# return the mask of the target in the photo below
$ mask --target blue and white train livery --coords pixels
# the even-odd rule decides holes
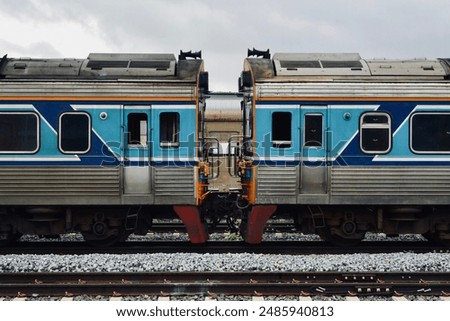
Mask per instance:
[[[366,232],[383,232],[387,234],[418,233],[444,243],[450,241],[450,103],[449,59],[413,59],[409,60],[363,59],[357,54],[329,54],[277,53],[271,58],[269,52],[249,51],[240,80],[240,90],[243,94],[244,154],[241,164],[244,168],[243,185],[252,208],[248,213],[247,225],[254,228],[243,230],[248,242],[260,242],[263,223],[274,214],[291,216],[303,233],[317,233],[327,240],[343,244],[353,244],[363,239]]]
[[[199,55],[181,52],[178,60],[171,54],[90,54],[87,59],[14,59],[4,56],[0,63],[0,239],[11,240],[22,234],[54,235],[72,231],[81,232],[87,240],[100,244],[108,244],[123,239],[131,232],[145,232],[154,217],[169,212],[172,207],[182,220],[201,220],[197,209],[203,189],[202,185],[198,143],[200,114],[205,104],[204,92],[208,91],[208,78]],[[203,242],[207,235],[198,232],[194,241]]]
[[[192,243],[206,243],[209,231],[225,221],[232,231],[240,231],[247,243],[261,243],[266,222],[273,216],[291,218],[299,232],[317,234],[333,243],[346,245],[357,244],[369,231],[391,235],[410,233],[421,234],[433,241],[450,245],[450,59],[362,59],[359,54],[278,53],[271,57],[270,52],[252,50],[245,60],[239,83],[239,93],[210,93],[208,86],[208,76],[199,53],[181,52],[177,59],[173,54],[91,54],[85,59],[16,59],[5,56],[0,60],[0,244],[12,241],[24,234],[49,236],[72,232],[80,232],[88,242],[98,245],[107,245],[123,240],[131,233],[146,234],[155,218],[181,218]]]

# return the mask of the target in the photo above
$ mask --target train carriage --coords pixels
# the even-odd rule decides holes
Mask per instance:
[[[444,243],[450,243],[450,98],[449,59],[413,59],[409,60],[363,59],[357,54],[329,54],[277,53],[271,58],[269,52],[249,51],[240,80],[240,90],[243,94],[244,154],[242,161],[245,194],[252,207],[248,214],[244,235],[249,243],[260,243],[264,222],[273,215],[290,215],[303,233],[317,233],[326,239],[339,244],[353,244],[359,242],[368,231],[381,232],[391,235],[405,233],[418,233]]]
[[[199,165],[201,161],[198,142],[201,114],[205,104],[204,92],[208,91],[208,78],[199,55],[181,52],[178,61],[173,54],[90,54],[87,59],[15,59],[4,56],[0,63],[0,239],[11,240],[22,234],[54,235],[74,231],[81,232],[87,240],[97,244],[108,244],[123,239],[131,232],[145,232],[152,219],[159,214],[165,215],[173,208],[183,221],[200,220],[198,207],[203,189]],[[205,231],[195,231],[193,242],[203,242],[206,238]]]

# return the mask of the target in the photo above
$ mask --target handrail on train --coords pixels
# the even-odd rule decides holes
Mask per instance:
[[[210,164],[210,174],[211,178],[217,178],[220,174],[220,166],[214,166],[216,162],[215,158],[214,157],[214,153],[210,153],[210,149],[214,149],[214,144],[216,144],[218,153],[219,154],[220,147],[220,143],[217,137],[205,137],[204,140],[203,148],[205,160],[209,162]]]
[[[242,154],[242,148],[243,144],[240,143],[243,142],[244,135],[234,135],[229,138],[228,143],[228,151],[227,164],[229,175],[233,177],[238,177],[238,168],[237,164],[239,159]],[[233,150],[235,151],[232,155],[232,146],[233,141],[237,142],[235,147]],[[232,162],[232,157],[233,155],[233,165]],[[233,168],[233,173],[231,169],[231,168]]]

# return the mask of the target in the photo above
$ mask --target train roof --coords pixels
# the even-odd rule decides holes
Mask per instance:
[[[306,80],[311,81],[341,80],[362,81],[411,81],[415,79],[419,81],[428,80],[432,81],[449,79],[450,71],[450,59],[428,59],[424,58],[406,59],[364,59],[357,53],[276,53],[270,59],[270,52],[257,52],[262,58],[247,57],[244,63],[244,71],[251,71],[256,82],[285,82]],[[256,54],[249,50],[249,56]]]
[[[92,53],[85,59],[63,58],[42,59],[28,58],[8,58],[6,54],[0,61],[0,79],[12,79],[16,80],[25,79],[40,80],[38,79],[74,80],[78,79],[101,80],[134,79],[138,80],[171,81],[181,81],[196,82],[200,71],[203,71],[203,61],[201,58],[201,53],[181,52],[177,60],[174,54],[162,53]]]

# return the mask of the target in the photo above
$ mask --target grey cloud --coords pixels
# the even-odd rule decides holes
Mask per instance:
[[[4,40],[0,39],[0,50],[1,55],[7,54],[8,56],[13,57],[61,57],[61,53],[51,44],[47,42],[43,41],[39,41],[24,45],[12,43]]]
[[[210,71],[211,89],[236,90],[237,79],[248,47],[264,49],[270,48],[272,52],[283,51],[312,52],[359,52],[365,57],[388,57],[392,58],[424,56],[430,57],[445,56],[450,52],[450,21],[447,16],[450,9],[450,2],[445,0],[296,0],[265,1],[261,0],[229,0],[225,1],[203,0],[79,0],[75,1],[45,0],[20,0],[14,1],[0,0],[0,10],[21,19],[44,23],[49,20],[72,21],[84,26],[87,32],[97,32],[108,45],[111,51],[130,52],[176,52],[181,49],[188,50],[203,50],[206,68]],[[36,39],[36,44],[9,44],[9,48],[20,45],[30,52],[54,54],[68,50],[45,42],[45,39]],[[82,42],[82,38],[75,41]]]

